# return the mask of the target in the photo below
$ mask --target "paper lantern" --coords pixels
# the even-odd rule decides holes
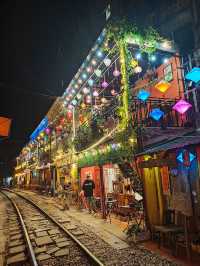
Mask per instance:
[[[150,112],[150,117],[157,121],[159,121],[162,116],[164,115],[164,111],[163,113],[159,108],[155,108],[151,110],[153,111]]]
[[[45,131],[48,136],[51,132],[50,128],[48,126],[45,130]]]
[[[81,104],[82,109],[85,109],[86,108],[86,104],[84,103]]]
[[[87,74],[85,73],[83,73],[82,76],[83,79],[87,79]]]
[[[71,109],[69,110],[73,109],[73,105],[69,104],[68,107],[68,109]]]
[[[81,99],[82,97],[83,96],[79,93],[79,95],[78,93],[76,97],[78,98],[76,99]]]
[[[94,84],[94,80],[93,79],[89,79],[88,82],[89,86],[93,86]]]
[[[103,88],[107,88],[109,84],[108,83],[108,82],[104,80],[101,85],[102,85]]]
[[[99,95],[98,91],[95,90],[93,93],[94,98],[95,97],[98,97]]]
[[[141,101],[145,101],[149,98],[150,94],[148,91],[144,90],[140,90],[137,95],[137,98],[141,100]]]
[[[73,105],[76,105],[77,104],[77,100],[75,99],[73,99],[72,102]]]
[[[161,80],[160,82],[155,85],[155,88],[159,90],[160,92],[164,93],[169,89],[170,85],[171,84],[165,81],[166,80]]]
[[[96,69],[94,72],[97,77],[101,77],[102,72],[101,71],[100,69]]]
[[[91,67],[87,67],[86,71],[89,73],[93,72],[92,71],[92,68]]]
[[[118,77],[120,75],[120,71],[117,69],[116,68],[113,72],[113,76],[116,77]]]
[[[107,103],[107,99],[104,97],[102,98],[101,99],[102,104],[103,103]]]
[[[83,88],[83,93],[86,94],[90,93],[89,92],[89,89],[86,87]]]
[[[117,93],[113,88],[111,91],[111,95],[113,95],[113,96],[117,95]]]
[[[140,66],[136,66],[134,69],[134,71],[137,75],[137,73],[141,73],[142,71],[142,67]]]
[[[91,63],[93,63],[91,64],[95,66],[97,64],[96,60],[93,59]]]
[[[91,96],[89,94],[86,98],[86,103],[91,103]]]
[[[138,61],[134,59],[132,59],[130,63],[133,68],[137,67],[138,65]]]
[[[189,72],[186,74],[185,78],[194,82],[197,83],[200,81],[200,68],[196,67],[194,68]]]
[[[103,57],[103,52],[100,50],[98,50],[96,54],[98,58],[99,56],[99,58]]]
[[[71,121],[73,115],[72,111],[68,110],[70,111],[67,111],[66,116],[68,121]]]
[[[184,114],[188,109],[192,107],[192,105],[184,100],[180,99],[182,100],[180,100],[171,108],[174,110],[175,110],[181,114]]]
[[[106,57],[103,61],[106,67],[110,66],[111,62],[111,59],[107,58]]]

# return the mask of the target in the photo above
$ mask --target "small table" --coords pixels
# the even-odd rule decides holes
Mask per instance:
[[[162,240],[164,237],[164,236],[168,234],[170,237],[170,245],[172,249],[172,255],[174,255],[175,247],[175,243],[176,235],[185,231],[184,230],[182,227],[175,225],[156,225],[153,227],[153,231],[158,233],[159,234],[159,238],[158,247],[160,248]]]

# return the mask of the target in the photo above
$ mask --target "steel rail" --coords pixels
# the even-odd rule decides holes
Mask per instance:
[[[71,232],[58,222],[42,208],[35,203],[35,202],[30,199],[29,199],[17,192],[9,189],[4,189],[6,190],[17,195],[22,198],[26,201],[28,202],[35,207],[49,219],[55,224],[66,234],[72,238],[77,244],[87,255],[94,264],[95,265],[101,266],[105,266],[91,251],[74,236]]]
[[[33,248],[29,237],[27,229],[21,214],[19,209],[13,199],[10,198],[6,193],[1,190],[0,192],[11,202],[18,216],[20,223],[22,227],[26,243],[27,243],[29,256],[30,257],[32,266],[38,266],[38,265]]]

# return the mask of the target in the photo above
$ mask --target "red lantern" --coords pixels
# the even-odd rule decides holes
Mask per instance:
[[[65,118],[63,118],[65,117],[61,118],[60,123],[62,125],[64,125],[65,121]]]
[[[81,113],[79,116],[79,120],[81,124],[82,123],[84,122],[84,117]]]
[[[68,110],[70,111],[67,111],[66,117],[67,115],[67,120],[69,123],[72,119],[73,115],[72,111]]]

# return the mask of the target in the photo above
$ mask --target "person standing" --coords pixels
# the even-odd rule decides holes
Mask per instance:
[[[95,185],[94,181],[90,178],[90,175],[87,175],[86,178],[87,179],[83,182],[82,189],[84,191],[84,195],[86,199],[88,205],[89,211],[90,214],[91,212],[92,211],[96,212],[96,208],[94,199],[93,194],[93,190],[95,189]]]

